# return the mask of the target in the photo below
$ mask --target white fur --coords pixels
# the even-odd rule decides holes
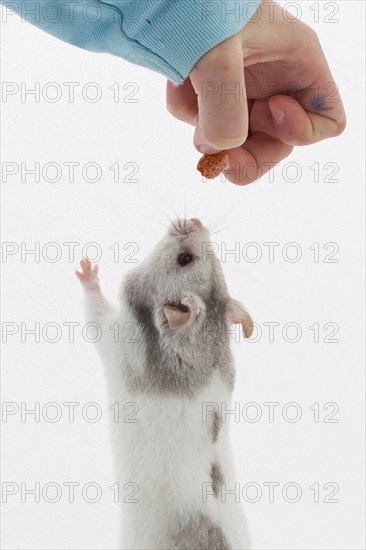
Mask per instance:
[[[216,442],[213,442],[212,428],[213,416],[203,414],[205,410],[205,403],[217,404],[218,413],[222,403],[227,410],[231,409],[231,386],[220,371],[216,371],[205,385],[192,396],[171,392],[134,390],[132,395],[128,390],[126,364],[132,366],[134,374],[143,374],[149,366],[149,359],[144,342],[126,342],[123,327],[136,321],[124,298],[123,291],[120,311],[110,305],[101,293],[97,276],[97,268],[92,269],[89,261],[81,261],[83,272],[78,274],[86,292],[87,321],[101,324],[103,336],[97,344],[98,351],[104,363],[110,403],[119,402],[122,416],[119,422],[112,424],[112,435],[117,481],[128,489],[121,493],[121,515],[120,548],[128,550],[164,550],[182,548],[172,542],[172,531],[177,524],[177,518],[188,520],[200,511],[207,516],[220,528],[232,550],[242,550],[250,548],[249,536],[241,503],[237,503],[233,494],[227,494],[225,502],[221,495],[214,497],[210,484],[205,491],[204,483],[212,484],[210,466],[216,462],[224,474],[224,490],[234,490],[236,479],[229,437],[229,423],[223,419]],[[186,345],[177,332],[168,335],[165,345],[174,347],[185,346],[180,351],[189,362],[194,361],[194,346]],[[159,328],[162,340],[168,326],[162,327],[161,307],[155,315],[155,323]],[[120,322],[120,341],[114,342],[114,332],[109,327]],[[206,310],[202,303],[194,322],[201,323]],[[136,413],[131,419],[139,422],[124,422],[124,417],[134,409]],[[139,502],[129,502],[128,496],[135,487],[139,488],[134,496]],[[122,410],[128,403],[134,403],[129,408]],[[148,263],[140,268],[148,270]],[[207,502],[203,497],[207,490]],[[178,289],[170,294],[175,295]]]
[[[133,488],[121,493],[121,501],[127,496],[127,501],[121,503],[120,548],[128,550],[164,550],[172,548],[167,531],[169,523],[173,521],[177,510],[203,511],[220,526],[232,549],[239,550],[250,548],[249,538],[241,503],[236,503],[233,495],[228,494],[225,502],[207,493],[207,503],[203,502],[203,481],[210,482],[207,465],[217,461],[225,473],[225,486],[228,491],[234,489],[236,479],[229,438],[229,422],[222,423],[217,442],[213,445],[211,440],[210,415],[203,415],[203,403],[225,404],[226,410],[231,409],[231,393],[228,387],[218,376],[214,377],[208,386],[194,398],[156,395],[131,396],[124,387],[121,375],[121,366],[124,361],[127,347],[134,352],[133,358],[135,369],[144,369],[145,358],[141,356],[139,346],[121,346],[113,342],[113,332],[108,328],[118,321],[124,326],[127,320],[125,316],[107,316],[114,311],[96,292],[88,292],[87,297],[88,321],[102,323],[103,336],[97,346],[105,367],[110,403],[119,402],[122,409],[126,403],[137,403],[137,412],[131,419],[138,419],[137,423],[123,422],[123,414],[119,422],[112,425],[114,453],[117,478],[122,486],[130,482],[138,485],[138,492],[132,497],[139,499],[138,503],[127,502]],[[125,417],[135,409],[131,407],[125,410]],[[207,416],[207,422],[202,421]]]

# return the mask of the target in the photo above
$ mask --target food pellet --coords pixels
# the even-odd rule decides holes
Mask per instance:
[[[208,179],[213,179],[220,175],[225,169],[229,168],[230,164],[229,157],[226,152],[220,152],[216,154],[206,154],[202,156],[197,165],[197,169],[202,175],[204,177]]]

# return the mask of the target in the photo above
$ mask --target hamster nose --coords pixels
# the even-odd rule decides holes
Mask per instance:
[[[198,218],[191,218],[190,221],[193,222],[196,227],[200,228],[204,227],[203,226],[201,222]]]

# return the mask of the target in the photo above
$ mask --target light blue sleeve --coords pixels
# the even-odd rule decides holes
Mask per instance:
[[[9,18],[11,12],[17,13],[23,20],[32,24],[66,42],[90,51],[108,53],[121,57],[135,64],[141,65],[164,75],[176,83],[182,83],[200,57],[216,45],[237,32],[244,26],[257,10],[260,0],[91,0],[0,0],[4,7],[3,21]]]

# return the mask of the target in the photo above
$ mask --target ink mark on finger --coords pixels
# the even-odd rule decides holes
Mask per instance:
[[[322,111],[329,110],[332,108],[330,107],[326,107],[326,98],[324,97],[319,97],[321,96],[317,97],[314,97],[311,103],[311,109],[314,111]]]

